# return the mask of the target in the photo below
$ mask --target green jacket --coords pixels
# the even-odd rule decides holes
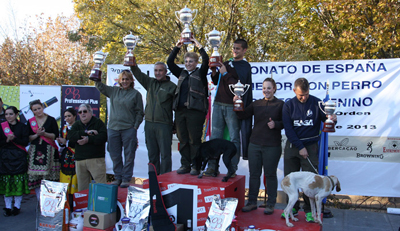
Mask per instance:
[[[108,86],[100,82],[96,82],[95,86],[101,93],[110,99],[110,116],[108,122],[108,128],[119,131],[129,129],[133,127],[138,129],[143,120],[143,105],[142,96],[138,90],[132,88],[125,90],[117,86]]]
[[[105,144],[107,140],[107,129],[103,121],[95,117],[92,117],[88,124],[84,125],[80,120],[75,122],[68,133],[67,138],[69,142],[75,145],[75,160],[79,161],[80,160],[90,159],[95,158],[105,158]],[[76,142],[80,139],[82,139],[82,136],[88,136],[89,140],[85,145],[80,145]],[[84,131],[88,130],[95,130],[99,133],[96,135],[89,135]]]
[[[177,85],[170,81],[169,75],[165,81],[159,81],[155,78],[152,78],[145,74],[136,66],[132,66],[131,70],[134,76],[147,91],[145,111],[145,120],[150,122],[154,122],[173,125],[173,117],[172,106],[174,94]]]

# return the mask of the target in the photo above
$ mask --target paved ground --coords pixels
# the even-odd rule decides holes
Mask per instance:
[[[396,215],[378,212],[373,212],[353,210],[331,209],[334,216],[333,218],[327,218],[323,220],[323,231],[400,231],[400,215]],[[35,195],[25,195],[22,204],[21,212],[18,216],[12,217],[5,217],[1,214],[0,217],[0,231],[34,231],[36,226],[35,217],[35,208],[37,203]],[[286,205],[282,204],[277,204],[276,209],[284,209]],[[4,208],[4,202],[3,198],[0,198],[0,208]],[[2,209],[1,213],[3,213]]]

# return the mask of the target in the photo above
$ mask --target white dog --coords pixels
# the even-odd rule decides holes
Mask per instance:
[[[284,210],[285,217],[287,226],[293,227],[293,224],[289,222],[289,213],[291,218],[294,222],[299,220],[293,216],[292,209],[299,197],[298,190],[301,188],[304,194],[309,197],[312,214],[315,221],[321,225],[322,225],[321,216],[321,212],[322,200],[329,195],[336,185],[336,191],[339,192],[340,190],[340,183],[337,177],[333,176],[324,176],[312,173],[313,172],[292,172],[285,177],[281,182],[281,186],[284,192],[288,195],[289,199],[288,205]]]

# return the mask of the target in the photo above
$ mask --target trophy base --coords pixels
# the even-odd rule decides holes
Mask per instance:
[[[135,56],[125,56],[124,62],[123,66],[137,66],[136,61],[136,60]]]
[[[222,62],[222,56],[211,56],[209,60],[209,65],[210,69],[212,67],[219,67],[221,66],[220,62]]]
[[[90,80],[98,82],[101,82],[101,77],[102,71],[100,70],[94,69],[93,71],[93,68],[89,77]]]
[[[233,111],[244,111],[244,103],[242,102],[235,102],[234,104]]]
[[[335,123],[333,122],[325,122],[323,126],[323,130],[321,131],[326,132],[335,132]]]
[[[191,38],[193,38],[192,33],[183,33],[182,32],[181,37],[180,39],[183,44],[193,44],[193,41],[192,43]]]

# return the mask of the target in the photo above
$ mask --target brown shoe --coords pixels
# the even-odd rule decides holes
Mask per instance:
[[[120,186],[119,185],[121,184],[122,180],[120,179],[115,179],[114,181],[109,184],[114,185]]]
[[[273,214],[274,210],[274,206],[270,205],[267,205],[265,209],[264,210],[264,214],[269,215]]]
[[[191,171],[190,167],[181,166],[177,171],[178,174],[185,174],[190,172]]]
[[[242,212],[249,212],[253,210],[257,209],[257,204],[252,203],[248,203],[247,205],[242,208]]]
[[[130,186],[130,182],[128,181],[122,181],[122,183],[120,185],[121,188],[126,188]]]
[[[190,172],[190,175],[199,175],[200,173],[196,168],[192,168]]]

